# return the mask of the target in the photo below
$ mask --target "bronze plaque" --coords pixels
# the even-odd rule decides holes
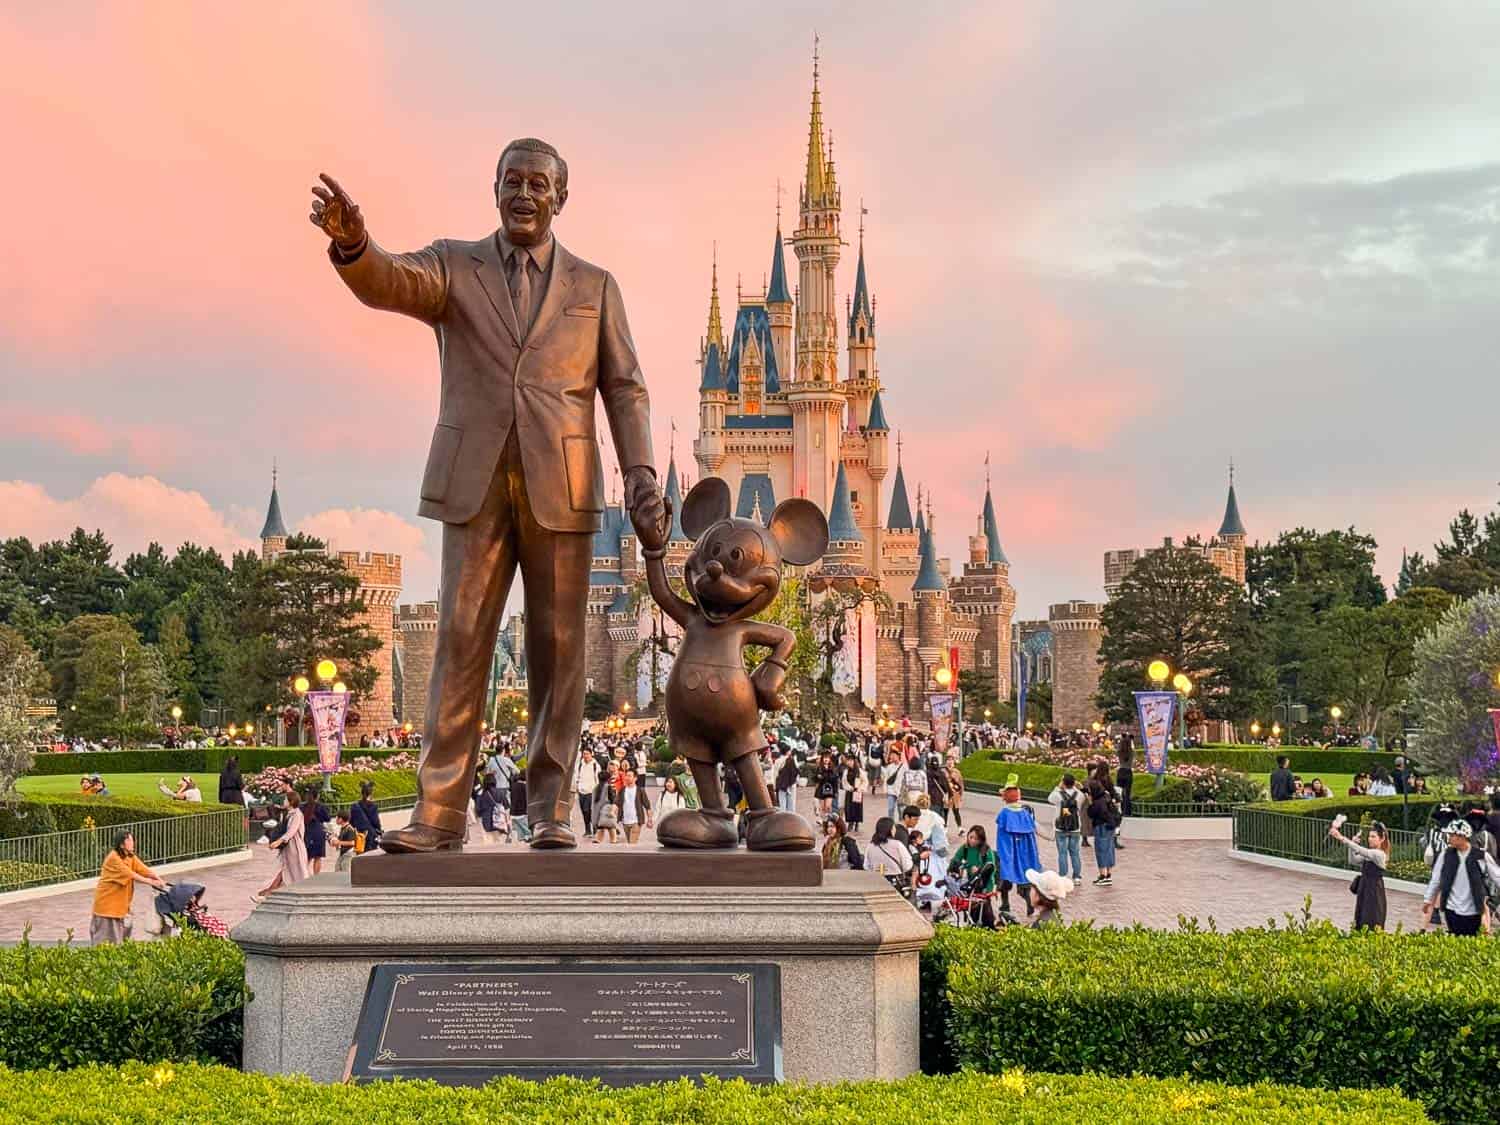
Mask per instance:
[[[621,1084],[709,1074],[770,1082],[781,1078],[779,968],[772,964],[477,964],[374,966],[356,1033],[350,1074],[357,1081],[396,1076],[429,1078],[452,1085],[480,1084],[498,1074],[540,1078],[557,1074],[573,1074]]]

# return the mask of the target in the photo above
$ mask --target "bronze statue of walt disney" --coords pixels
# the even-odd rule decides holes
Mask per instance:
[[[670,588],[661,545],[643,550],[652,597],[684,630],[665,692],[671,751],[686,757],[698,790],[701,808],[675,810],[657,824],[657,837],[663,846],[687,848],[735,848],[738,841],[733,815],[727,805],[718,770],[720,762],[736,772],[747,802],[747,848],[757,851],[810,850],[816,842],[810,824],[798,814],[775,808],[758,757],[767,744],[760,722],[760,711],[783,709],[782,689],[795,643],[794,634],[784,627],[751,619],[770,606],[780,587],[782,563],[810,565],[826,551],[829,529],[823,513],[810,501],[798,497],[778,503],[767,524],[731,516],[729,485],[717,477],[701,479],[684,500],[681,521],[685,533],[696,541],[683,567],[689,601]],[[751,673],[746,671],[742,650],[749,644],[773,650]],[[665,526],[655,542],[665,541]]]

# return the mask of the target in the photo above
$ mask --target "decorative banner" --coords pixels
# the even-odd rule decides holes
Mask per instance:
[[[349,694],[330,691],[309,691],[305,695],[311,715],[320,771],[326,774],[337,773],[344,743],[344,730],[348,707]]]
[[[1178,695],[1175,691],[1138,691],[1133,693],[1135,698],[1147,771],[1152,774],[1163,775],[1167,770],[1168,741],[1170,737]]]
[[[938,753],[945,753],[948,748],[954,713],[955,697],[953,693],[941,692],[928,693],[934,748]]]

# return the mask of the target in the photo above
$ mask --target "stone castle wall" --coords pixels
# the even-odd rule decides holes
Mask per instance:
[[[398,606],[396,626],[399,631],[403,663],[402,704],[403,719],[419,730],[424,726],[437,632],[438,606],[436,601]]]
[[[1086,729],[1102,716],[1093,699],[1098,690],[1100,671],[1098,657],[1104,633],[1099,617],[1101,608],[1097,603],[1071,601],[1049,606],[1049,625],[1053,638],[1053,725],[1062,730]]]

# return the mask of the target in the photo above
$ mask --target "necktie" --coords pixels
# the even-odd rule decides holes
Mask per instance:
[[[532,260],[529,252],[523,248],[517,248],[511,256],[512,274],[512,285],[511,294],[520,332],[523,338],[528,334],[531,324],[531,282],[529,266]]]

